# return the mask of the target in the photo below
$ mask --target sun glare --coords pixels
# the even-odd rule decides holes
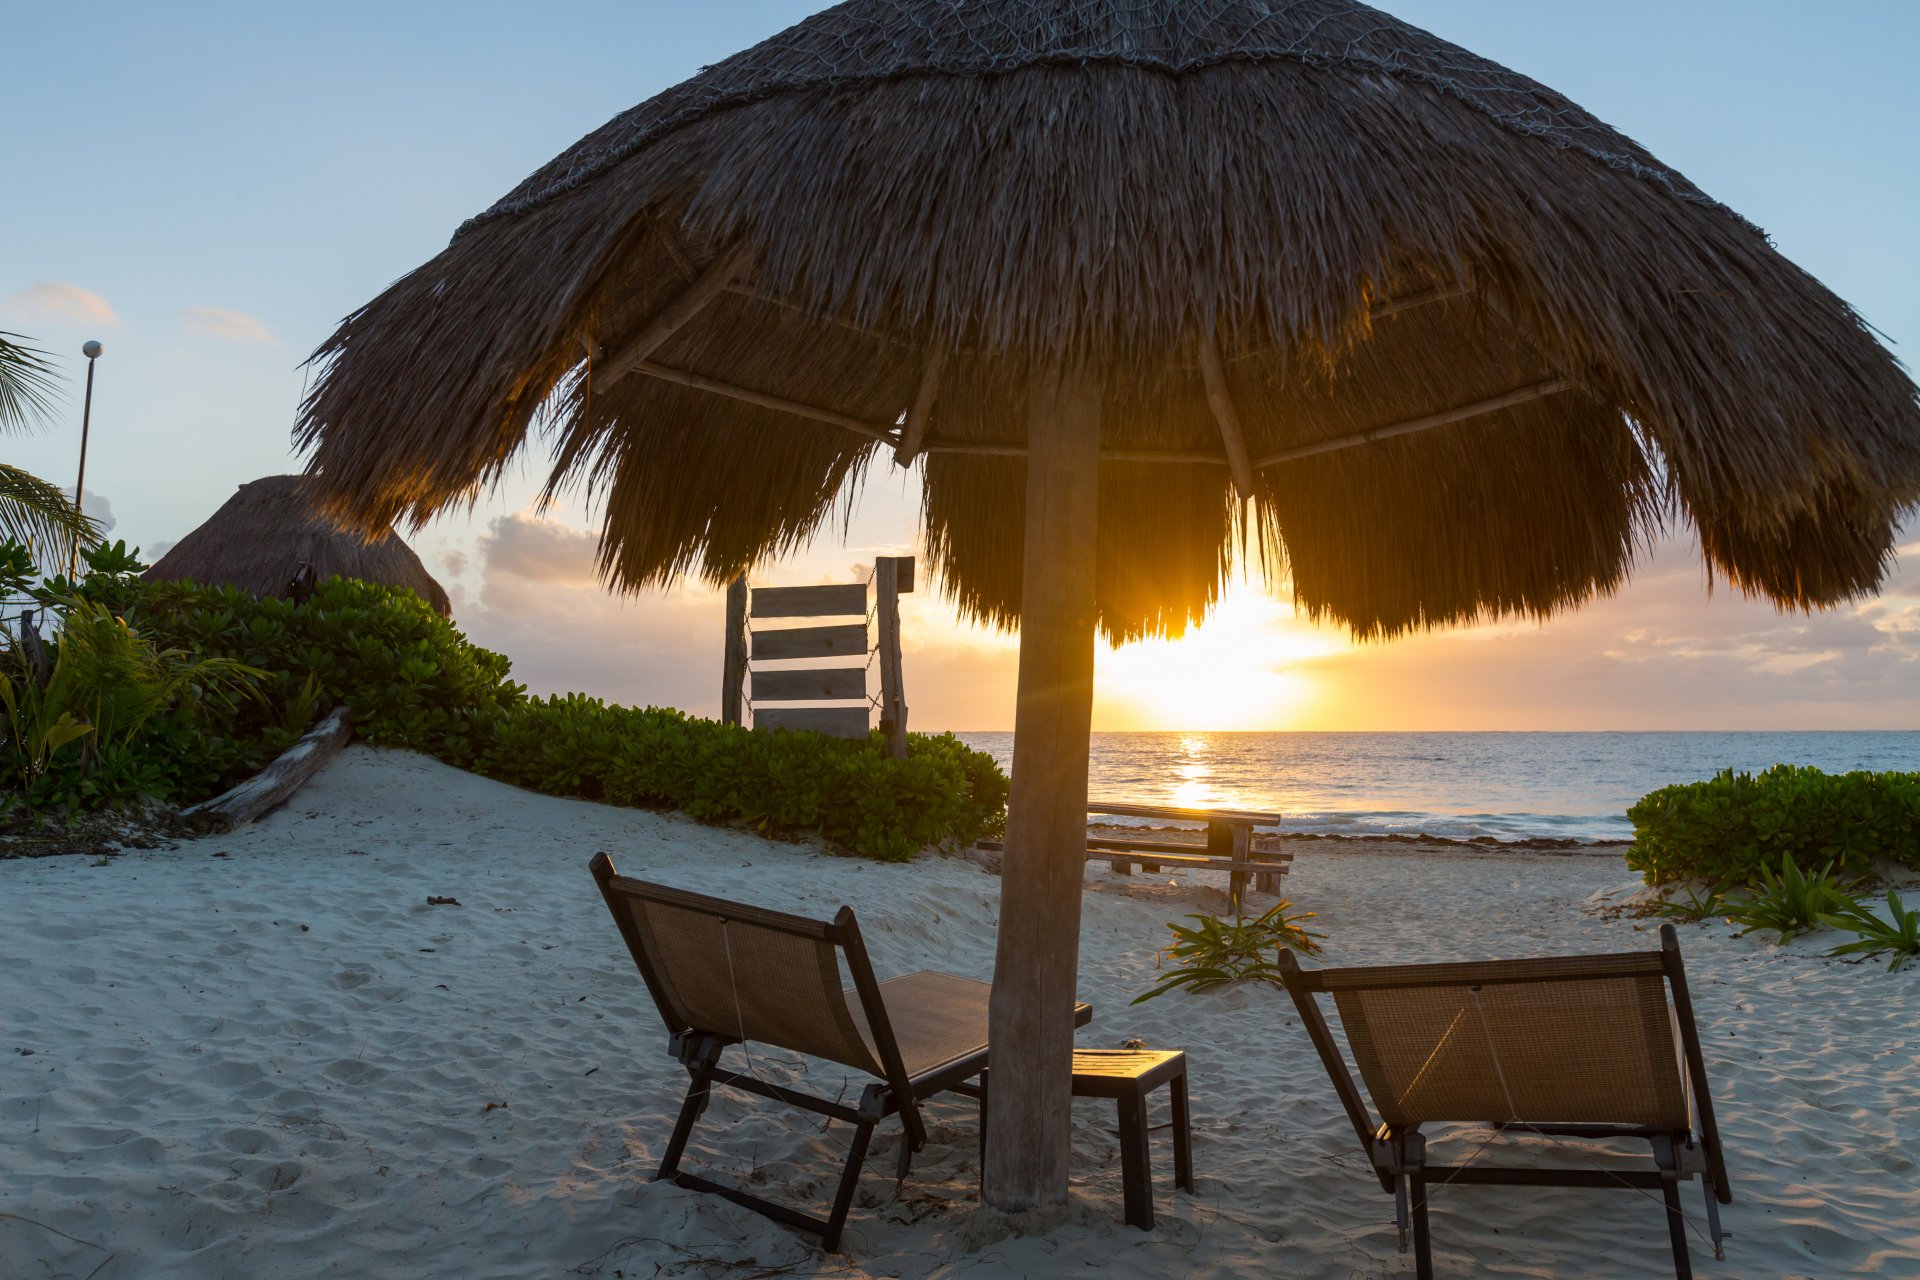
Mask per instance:
[[[1095,725],[1105,730],[1264,730],[1294,728],[1312,712],[1318,685],[1310,670],[1313,662],[1351,647],[1340,633],[1314,627],[1295,615],[1292,607],[1243,582],[1234,582],[1204,624],[1181,640],[1150,640],[1100,652],[1097,663]]]

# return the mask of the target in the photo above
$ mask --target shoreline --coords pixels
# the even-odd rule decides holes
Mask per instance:
[[[1489,836],[1458,838],[1421,834],[1375,833],[1365,834],[1254,831],[1254,848],[1263,851],[1302,851],[1295,846],[1340,848],[1351,845],[1366,850],[1381,850],[1389,846],[1416,852],[1538,853],[1570,856],[1623,857],[1632,841],[1593,841],[1555,837],[1505,839]],[[1197,827],[1151,826],[1090,822],[1088,834],[1118,838],[1149,835],[1156,840],[1205,847],[1205,832]]]

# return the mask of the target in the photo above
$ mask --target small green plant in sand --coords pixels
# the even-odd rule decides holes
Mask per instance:
[[[1741,932],[1770,931],[1776,934],[1776,942],[1783,943],[1822,926],[1824,916],[1847,910],[1855,904],[1841,881],[1832,875],[1831,862],[1810,874],[1802,870],[1789,855],[1783,855],[1779,875],[1764,867],[1759,870],[1760,887],[1728,900],[1727,919],[1744,927]]]
[[[1842,908],[1822,913],[1821,921],[1834,928],[1855,934],[1856,940],[1834,948],[1829,954],[1833,956],[1859,955],[1865,957],[1891,952],[1889,971],[1896,972],[1920,955],[1920,908],[1907,909],[1897,891],[1890,889],[1886,898],[1890,919],[1882,920],[1862,901],[1850,901]]]
[[[1726,913],[1729,907],[1722,889],[1710,887],[1688,887],[1684,897],[1676,897],[1650,902],[1648,909],[1653,915],[1689,923],[1698,923]]]
[[[1231,923],[1210,915],[1190,915],[1184,918],[1196,922],[1193,928],[1170,922],[1168,927],[1175,937],[1162,951],[1168,974],[1157,986],[1132,1000],[1134,1005],[1180,988],[1195,992],[1253,979],[1278,984],[1281,976],[1274,959],[1282,946],[1310,954],[1319,952],[1322,935],[1307,931],[1301,922],[1314,918],[1318,913],[1293,911],[1291,900],[1284,900],[1252,920],[1237,916]]]

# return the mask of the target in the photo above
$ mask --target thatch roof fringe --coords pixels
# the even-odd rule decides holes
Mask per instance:
[[[1618,585],[1636,548],[1677,513],[1698,527],[1710,571],[1791,607],[1835,603],[1875,588],[1901,521],[1920,499],[1920,400],[1905,372],[1844,303],[1742,224],[1664,169],[1649,183],[1592,160],[1598,150],[1643,177],[1658,163],[1554,94],[1348,0],[851,0],[610,122],[528,182],[430,262],[349,318],[323,347],[297,435],[329,487],[362,521],[423,520],[491,484],[543,420],[558,440],[549,489],[578,482],[607,503],[602,564],[617,586],[639,587],[693,571],[718,582],[811,536],[872,455],[919,432],[930,561],[980,617],[1015,618],[1022,506],[1007,473],[1023,450],[1029,374],[1056,363],[1092,361],[1104,380],[1102,483],[1126,515],[1100,522],[1103,619],[1113,635],[1177,629],[1211,602],[1238,514],[1217,404],[1231,405],[1252,466],[1262,566],[1287,575],[1302,605],[1373,634],[1499,613],[1543,614]],[[595,377],[614,352],[664,333],[633,377]],[[958,67],[963,54],[985,70],[882,75],[884,66]],[[945,352],[927,413],[918,414],[934,352]],[[1197,365],[1204,335],[1218,343],[1217,379]],[[725,285],[677,305],[709,271]],[[712,264],[751,252],[739,276]],[[1471,102],[1433,76],[1473,86]]]
[[[492,219],[522,214],[595,180],[662,137],[721,112],[776,96],[848,91],[915,78],[998,76],[1033,68],[1113,66],[1181,76],[1223,65],[1274,62],[1402,80],[1446,94],[1515,133],[1540,138],[1660,187],[1678,198],[1734,214],[1634,143],[1547,86],[1372,8],[1342,0],[1219,0],[1205,7],[1178,0],[1123,5],[1110,0],[1028,0],[1024,3],[960,4],[945,0],[871,0],[836,6],[717,64],[615,119],[524,181],[492,207],[462,225],[455,238]]]

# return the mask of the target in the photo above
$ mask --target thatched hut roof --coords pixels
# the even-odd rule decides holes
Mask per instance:
[[[311,566],[313,582],[336,576],[412,590],[443,615],[450,614],[450,598],[412,550],[390,529],[368,540],[327,513],[316,499],[316,484],[309,476],[270,476],[244,484],[211,517],[179,541],[143,575],[150,580],[190,580],[201,584],[237,586],[261,597],[285,597],[303,565]]]
[[[1007,624],[1019,610],[1027,371],[1060,358],[1091,358],[1104,379],[1097,595],[1109,633],[1177,632],[1212,601],[1224,568],[1250,553],[1308,609],[1372,636],[1493,615],[1543,615],[1621,584],[1635,550],[1677,513],[1698,528],[1709,569],[1784,606],[1820,606],[1871,591],[1888,567],[1895,525],[1920,497],[1920,415],[1914,385],[1848,306],[1690,182],[1549,88],[1351,0],[849,0],[707,70],[600,127],[461,230],[447,249],[347,319],[325,345],[297,435],[337,501],[376,528],[468,499],[501,474],[544,404],[558,436],[553,485],[586,482],[605,501],[604,571],[631,588],[694,571],[716,582],[809,536],[882,445],[923,461],[928,551],[968,612]]]

